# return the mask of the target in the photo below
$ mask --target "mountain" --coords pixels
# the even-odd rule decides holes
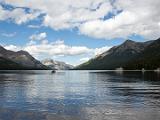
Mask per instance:
[[[8,50],[7,50],[1,46],[0,47],[0,59],[1,63],[0,65],[0,69],[48,69],[48,67],[47,67],[41,63],[41,62],[37,60],[28,53],[29,52],[24,51],[20,51],[16,52]]]
[[[151,70],[155,69],[160,68],[160,38],[154,41],[144,49],[141,53],[136,56],[137,57],[133,59],[127,63],[124,67],[126,69],[143,69],[141,68],[147,69],[151,69]]]
[[[140,69],[145,68],[149,69],[149,67],[144,67],[144,63],[143,65],[139,65],[139,67],[135,67],[137,63],[142,64],[145,60],[146,64],[149,60],[151,64],[152,63],[150,66],[154,65],[153,64],[152,62],[158,61],[156,60],[160,58],[157,58],[157,57],[160,53],[159,38],[158,40],[145,42],[136,42],[131,40],[127,40],[123,43],[121,45],[112,47],[111,49],[99,55],[85,63],[82,64],[76,67],[75,69],[114,69],[122,67],[126,69]],[[154,52],[154,55],[155,57],[153,57],[152,52]],[[155,60],[151,60],[149,59],[155,58]],[[158,62],[155,66],[157,67]],[[153,58],[149,58],[150,57],[151,57]]]
[[[24,67],[10,60],[0,57],[0,70],[5,70],[3,69],[8,70],[21,69]]]
[[[55,61],[51,59],[46,59],[42,61],[43,64],[51,68],[51,69],[60,70],[68,70],[73,68],[73,66],[65,63],[64,62],[56,61]]]

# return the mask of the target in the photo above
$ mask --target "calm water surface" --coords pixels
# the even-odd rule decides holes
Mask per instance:
[[[0,71],[0,120],[55,120],[160,120],[160,74],[153,72],[127,72],[103,71],[58,71],[52,75],[50,71]]]

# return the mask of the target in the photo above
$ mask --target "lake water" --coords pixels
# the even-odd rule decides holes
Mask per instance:
[[[134,71],[127,72],[105,71],[58,71],[52,74],[51,71],[0,71],[0,120],[66,120],[160,120],[160,74],[155,72],[138,72]]]

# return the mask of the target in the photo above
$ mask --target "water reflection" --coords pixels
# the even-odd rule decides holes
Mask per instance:
[[[49,115],[52,120],[56,114],[56,119],[60,117],[62,120],[64,116],[76,119],[93,119],[100,120],[106,119],[106,115],[110,119],[116,119],[122,118],[123,120],[128,119],[127,116],[133,117],[133,119],[142,120],[147,118],[141,118],[137,112],[138,110],[141,111],[141,114],[147,114],[151,112],[154,113],[153,117],[157,116],[157,118],[160,118],[158,111],[160,111],[160,74],[153,72],[145,72],[143,75],[141,72],[131,71],[123,71],[123,73],[118,73],[114,71],[59,71],[54,74],[50,74],[50,71],[21,71],[20,73],[16,71],[8,71],[6,72],[1,72],[0,77],[0,118],[4,118],[5,111],[7,108],[8,113],[13,110],[20,111],[24,111],[27,115],[29,112],[33,112],[33,119],[40,117],[36,115],[38,111],[43,113],[40,118],[45,118]],[[18,114],[22,114],[19,111]],[[12,112],[9,114],[13,114]]]

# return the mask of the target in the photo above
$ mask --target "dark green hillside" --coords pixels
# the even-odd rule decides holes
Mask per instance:
[[[78,68],[75,69],[115,69],[121,67],[123,67],[127,63],[144,50],[145,47],[150,43],[146,42],[148,43],[142,43],[131,41],[132,40],[128,40],[126,41],[122,44],[118,46],[116,46],[112,48],[108,51],[107,51],[95,58],[90,60],[87,62],[76,67]]]
[[[147,47],[146,47],[144,51],[140,54],[133,60],[132,60],[126,64],[125,68],[128,69],[139,69],[143,68],[148,69],[156,69],[160,67],[160,39],[159,39],[155,41]]]
[[[117,68],[122,67],[125,69],[143,69],[141,68],[150,69],[156,69],[160,67],[160,39],[157,39],[157,40],[145,42],[144,43],[136,42],[129,40],[118,46],[116,46],[107,51],[93,59],[89,60],[89,61],[78,66],[75,69],[87,70],[92,69],[90,70],[96,69],[94,70],[103,69],[113,69],[113,70]]]
[[[11,70],[22,69],[23,67],[16,63],[10,60],[8,60],[4,58],[0,57],[0,70]]]
[[[8,70],[13,69],[11,70],[16,69],[22,69],[26,70],[24,69],[33,70],[31,69],[36,70],[43,70],[50,69],[50,68],[44,65],[39,61],[37,60],[27,52],[25,51],[18,51],[16,52],[8,50],[1,46],[0,47],[0,67],[1,71],[3,69]]]

